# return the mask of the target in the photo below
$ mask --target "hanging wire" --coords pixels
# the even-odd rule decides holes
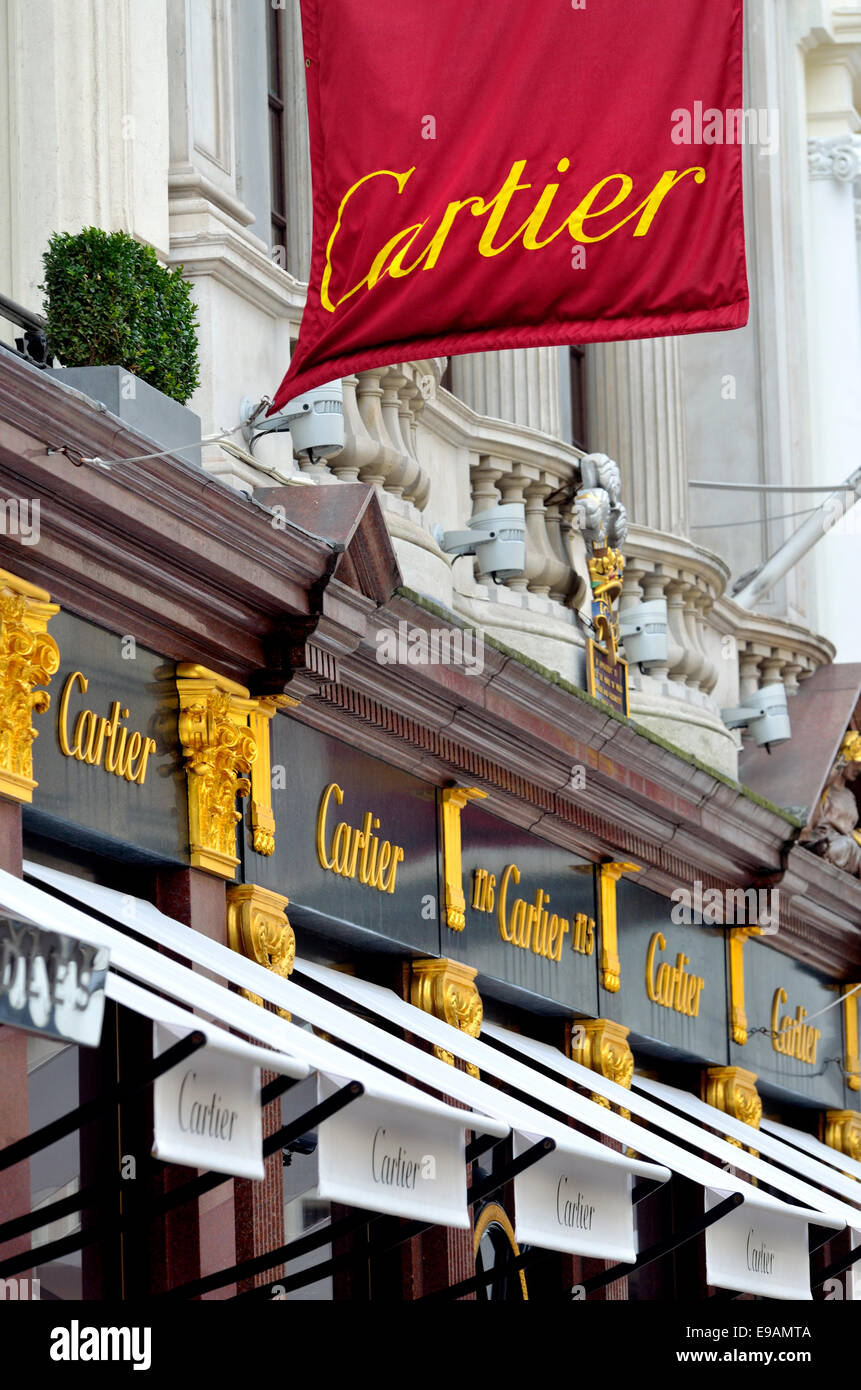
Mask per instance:
[[[108,469],[121,465],[138,463],[179,454],[228,440],[241,429],[241,424],[229,430],[223,431],[216,435],[204,437],[199,441],[183,446],[168,448],[137,456],[106,460],[98,456],[86,456],[73,446],[48,446],[46,451],[49,456],[58,452],[64,454],[76,466],[81,466],[86,463]]]
[[[811,508],[804,510],[772,517],[762,517],[740,521],[736,521],[724,523],[700,524],[691,526],[690,530],[701,529],[706,529],[710,530],[753,525],[759,525],[767,523],[813,515],[820,508]]]

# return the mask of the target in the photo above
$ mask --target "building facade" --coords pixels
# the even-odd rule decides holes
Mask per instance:
[[[248,441],[239,420],[276,387],[299,329],[310,253],[311,207],[298,5],[235,0],[74,0],[74,4],[4,2],[0,42],[8,105],[0,129],[0,289],[10,324],[0,356],[0,480],[4,488],[1,851],[10,918],[46,911],[46,892],[134,940],[147,939],[348,1048],[343,1068],[381,1060],[350,1014],[413,1046],[390,1069],[459,1105],[515,1107],[538,1095],[549,1119],[646,1172],[633,1220],[640,1255],[677,1229],[691,1238],[631,1271],[581,1191],[556,1213],[568,1236],[545,1248],[512,1137],[471,1161],[468,1226],[436,1221],[377,1250],[344,1179],[325,1181],[324,1123],[268,1155],[263,1180],[238,1175],[171,1207],[184,1165],[171,1158],[95,1217],[78,1199],[99,1180],[107,1153],[147,1163],[157,1116],[139,1096],[10,1168],[2,1196],[0,1278],[32,1272],[54,1297],[241,1296],[417,1298],[464,1289],[464,1297],[671,1299],[722,1287],[759,1297],[853,1296],[851,1268],[819,1280],[858,1244],[851,1184],[861,1175],[858,1024],[861,939],[857,796],[861,636],[843,596],[859,562],[849,512],[751,610],[732,597],[821,499],[787,489],[838,485],[854,468],[861,320],[855,204],[861,7],[756,0],[747,8],[748,101],[772,140],[745,150],[752,323],[740,333],[395,364],[343,380],[345,447],[324,463],[294,457],[287,432]],[[41,256],[51,234],[91,225],[130,232],[190,279],[200,318],[201,384],[182,423],[167,425],[139,384],[63,375],[38,362]],[[620,611],[663,597],[669,614],[666,659],[629,670],[629,717],[586,693],[595,556],[577,518],[585,459],[616,459],[629,518]],[[0,1148],[126,1082],[159,1017],[136,1012],[116,984],[98,1049],[5,1023]],[[498,502],[526,505],[526,570],[499,584],[441,550],[438,536]],[[709,1169],[731,1160],[742,1194],[766,1193],[763,1245],[785,1269],[772,1291],[740,1225],[740,1252],[702,1225]],[[785,686],[794,738],[766,756],[728,727],[720,712],[772,684]],[[323,1103],[309,1076],[261,1110],[264,1138]],[[269,971],[275,996],[210,959],[163,918]],[[832,1219],[806,1222],[781,1246],[787,1199]],[[756,493],[703,490],[706,481],[762,484]],[[806,1239],[821,1226],[819,1263],[808,1270]],[[49,1203],[54,1219],[38,1227],[22,1217]]]

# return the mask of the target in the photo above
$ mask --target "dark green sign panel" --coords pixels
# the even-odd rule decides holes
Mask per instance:
[[[430,956],[439,954],[439,931],[436,872],[437,846],[435,788],[283,715],[276,716],[271,733],[273,807],[278,827],[274,854],[268,858],[253,851],[247,833],[243,850],[244,879],[290,897],[289,915],[292,923],[361,945],[373,943],[375,949],[399,947]]]
[[[470,803],[461,813],[463,888],[466,900],[465,925],[461,932],[443,925],[441,953],[477,967],[480,992],[504,998],[528,993],[532,1009],[557,1005],[567,1014],[595,1014],[597,1005],[597,948],[594,867],[570,852],[521,831]]]
[[[58,643],[62,663],[50,686],[51,710],[36,721],[39,733],[33,749],[35,788],[32,806],[23,811],[28,828],[98,851],[109,852],[122,845],[125,857],[188,863],[187,794],[181,749],[178,744],[178,706],[174,664],[138,645],[131,636],[119,637],[62,611],[51,620],[50,633]]]
[[[617,884],[618,951],[621,964],[621,986],[615,994],[601,987],[599,1014],[629,1026],[632,1044],[718,1065],[728,1064],[728,1034],[727,971],[723,928],[679,924],[673,921],[674,902],[623,877]]]
[[[748,1023],[748,1040],[745,1045],[731,1044],[731,1063],[755,1072],[759,1078],[758,1087],[769,1086],[809,1099],[814,1104],[836,1108],[856,1108],[857,1098],[850,1100],[843,1081],[843,1014],[837,986],[767,944],[767,939],[753,937],[744,945],[745,1006]]]

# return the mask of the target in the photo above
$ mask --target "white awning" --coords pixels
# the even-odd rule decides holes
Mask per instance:
[[[761,1161],[756,1176],[805,1203],[799,1207],[754,1187],[751,1183],[682,1148],[672,1140],[678,1138],[706,1150],[728,1165],[739,1166],[739,1150],[697,1126],[687,1125],[671,1113],[570,1060],[551,1047],[485,1023],[483,1031],[559,1074],[641,1115],[674,1137],[669,1139],[636,1125],[483,1041],[469,1038],[375,985],[307,962],[297,962],[297,971],[461,1057],[543,1104],[586,1124],[698,1183],[705,1189],[705,1209],[710,1210],[730,1192],[741,1193],[745,1203],[706,1231],[707,1276],[716,1286],[786,1300],[811,1299],[807,1230],[810,1224],[843,1229],[845,1222],[839,1203]],[[515,1184],[515,1209],[518,1203],[518,1188]]]
[[[26,864],[26,872],[68,896],[269,1001],[371,1056],[382,1056],[398,1070],[471,1108],[466,1112],[442,1106],[469,1128],[490,1133],[507,1133],[510,1127],[529,1142],[547,1136],[557,1144],[550,1171],[546,1159],[514,1180],[524,1195],[521,1205],[526,1212],[528,1195],[534,1218],[536,1204],[544,1212],[543,1223],[533,1219],[530,1239],[537,1244],[537,1224],[542,1224],[542,1245],[549,1249],[573,1250],[607,1259],[634,1260],[635,1240],[631,1188],[633,1175],[666,1182],[669,1168],[626,1156],[574,1130],[531,1105],[517,1101],[319,996],[279,976],[159,912],[153,905],[39,865]],[[259,1021],[243,1020],[242,1031],[258,1037],[267,1028],[267,1040],[303,1056],[319,1067],[322,1041],[293,1026],[292,1030],[314,1047],[303,1052],[300,1044],[288,1043],[277,1030],[291,1027],[282,1020],[248,1005]],[[403,1025],[419,1035],[427,1023],[443,1030],[439,1037],[448,1050],[465,1037],[383,990],[379,993],[406,1011]],[[585,1122],[599,1132],[606,1132],[604,1108],[584,1099]],[[331,971],[325,971],[327,984],[347,995],[349,985],[364,983]],[[723,1194],[738,1190],[738,1180],[725,1181],[716,1169],[715,1190]],[[351,1057],[351,1075],[362,1081],[366,1065]],[[373,1206],[365,1189],[361,1204]],[[386,1077],[390,1086],[411,1087]],[[343,1117],[356,1114],[357,1106],[350,1106]],[[324,1069],[333,1070],[333,1060],[327,1058]],[[631,1125],[627,1142],[637,1135]],[[485,1049],[492,1058],[500,1055],[492,1049]],[[564,1158],[564,1171],[555,1172]]]
[[[154,1057],[163,1054],[174,1042],[195,1030],[205,1034],[206,1046],[156,1079],[153,1088],[154,1141],[152,1155],[162,1161],[258,1180],[265,1178],[261,1101],[261,1068],[299,1080],[311,1075],[310,1065],[282,1053],[252,1046],[210,1022],[175,1005],[111,971],[105,984],[108,998],[154,1022]]]
[[[841,1173],[849,1174],[861,1184],[861,1163],[818,1140],[813,1136],[767,1118],[762,1119],[761,1128],[781,1139],[789,1146],[803,1151],[827,1166],[839,1169]],[[861,1200],[860,1191],[856,1200]]]
[[[322,1098],[350,1080],[362,1084],[364,1095],[320,1125],[318,1143],[322,1198],[357,1204],[374,1211],[467,1228],[465,1149],[467,1129],[502,1139],[510,1132],[506,1120],[458,1108],[437,1099],[301,1027],[267,1011],[209,979],[32,885],[0,870],[0,902],[10,911],[50,928],[109,947],[112,971],[130,975],[135,981],[213,1017],[229,1027],[313,1068],[318,1074],[318,1093]],[[213,942],[205,960],[199,947],[206,937],[161,915],[148,903],[36,865],[26,865],[26,871],[44,880],[50,875],[53,886],[78,901],[85,898],[95,909],[224,977],[234,978],[224,966],[244,959]],[[254,972],[250,987],[255,994],[267,993],[260,985],[276,977],[251,962],[245,962]],[[147,909],[171,929],[158,934],[143,919]],[[109,910],[105,911],[101,894],[108,894]],[[451,1069],[430,1059],[449,1076]],[[377,1046],[373,1055],[387,1055]],[[434,1177],[421,1178],[423,1169]]]
[[[536,1100],[607,1135],[700,1184],[705,1190],[708,1209],[730,1191],[742,1194],[746,1208],[732,1213],[708,1231],[709,1275],[716,1284],[738,1291],[785,1299],[810,1298],[807,1227],[812,1224],[842,1230],[854,1213],[837,1201],[767,1163],[744,1154],[715,1135],[574,1062],[552,1048],[486,1023],[483,1032],[559,1074],[637,1114],[671,1135],[670,1139],[629,1122],[483,1041],[470,1038],[376,986],[300,960],[297,971],[461,1057]],[[679,1146],[675,1138],[706,1151],[728,1167],[742,1168],[792,1199],[787,1201],[755,1188],[749,1181]]]
[[[708,1104],[695,1096],[660,1082],[635,1075],[634,1085],[674,1109],[679,1110],[733,1138],[809,1181],[825,1188],[826,1192],[861,1208],[861,1185],[837,1172],[832,1167],[770,1134],[771,1124],[766,1120],[760,1129],[756,1129]],[[861,1211],[855,1211],[848,1223],[853,1219],[861,1224]],[[777,1127],[790,1134],[799,1134],[785,1126]]]

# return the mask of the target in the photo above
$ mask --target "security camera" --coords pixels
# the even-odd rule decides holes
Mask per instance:
[[[455,558],[465,555],[477,556],[479,575],[488,575],[498,584],[524,573],[526,560],[526,532],[524,503],[509,503],[499,505],[476,514],[467,522],[469,530],[445,532],[437,525],[433,535],[443,551]]]
[[[274,415],[266,416],[265,412],[270,404],[266,399],[255,406],[243,400],[241,413],[243,432],[250,449],[258,437],[265,434],[287,431],[291,434],[294,451],[297,456],[305,455],[312,461],[336,455],[344,448],[343,383],[339,380],[313,389],[290,401]]]
[[[667,603],[665,599],[659,598],[636,603],[621,610],[619,615],[620,633],[628,660],[645,668],[665,663],[668,658],[668,626]]]
[[[743,699],[740,707],[721,710],[723,722],[731,729],[745,727],[757,746],[765,746],[768,752],[772,746],[791,740],[791,726],[788,714],[786,693],[783,684],[774,683],[757,690]]]

